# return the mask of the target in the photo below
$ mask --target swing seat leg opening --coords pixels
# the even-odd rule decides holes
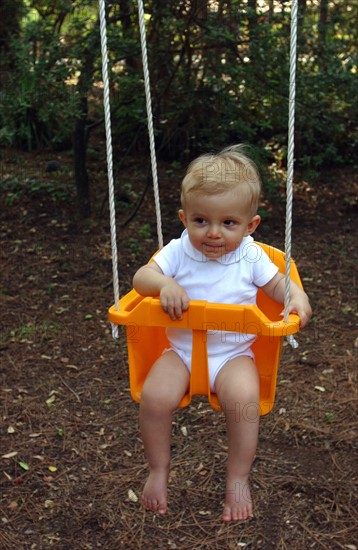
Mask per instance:
[[[144,326],[138,327],[128,326],[127,331],[127,339],[131,396],[135,402],[139,403],[144,382],[152,366],[156,360],[170,345],[167,339],[164,327],[152,327]],[[274,405],[277,376],[282,344],[282,338],[273,338],[262,336],[257,339],[252,348],[254,352],[260,380],[260,415],[268,414],[272,409]],[[188,391],[184,396],[179,406],[184,407],[189,406],[194,395],[208,395],[208,401],[214,410],[222,411],[216,394],[211,392],[207,366],[207,355],[205,339],[201,331],[195,331],[193,339],[192,371]]]

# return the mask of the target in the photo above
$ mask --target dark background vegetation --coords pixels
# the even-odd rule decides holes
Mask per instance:
[[[356,47],[357,5],[353,1],[299,0],[296,147],[293,234],[293,253],[315,313],[308,327],[298,335],[299,348],[294,352],[284,345],[274,411],[262,419],[259,445],[252,473],[255,519],[241,524],[222,525],[221,519],[226,457],[226,437],[222,415],[211,410],[203,396],[173,417],[173,454],[168,515],[162,519],[143,510],[138,501],[147,472],[138,431],[137,407],[129,397],[125,333],[114,343],[107,320],[107,309],[113,301],[101,72],[98,8],[96,0],[0,0],[0,137],[1,151],[0,208],[1,310],[0,333],[1,386],[0,433],[0,550],[174,549],[357,550],[357,437],[356,226]],[[283,0],[175,1],[145,1],[145,5],[164,236],[165,243],[181,231],[177,213],[180,181],[187,162],[199,153],[243,141],[253,144],[264,169],[265,190],[257,239],[283,249],[287,134],[289,23],[291,2]],[[157,249],[155,214],[151,186],[136,1],[106,1],[111,85],[120,293],[130,290],[132,273]]]
[[[198,153],[232,143],[247,142],[257,146],[265,163],[285,166],[287,142],[290,1],[228,0],[182,1],[147,1],[145,5],[156,142],[159,158],[176,163],[187,161]],[[90,214],[89,178],[86,159],[96,145],[90,134],[103,125],[100,43],[97,0],[2,0],[0,26],[0,145],[33,151],[46,147],[57,151],[72,149],[80,213],[85,216]],[[356,112],[357,8],[355,1],[300,0],[299,7],[296,138],[296,164],[313,178],[322,167],[353,163],[357,140]],[[137,11],[136,2],[128,0],[106,1],[111,85],[111,99],[116,169],[132,154],[147,155],[146,119]]]

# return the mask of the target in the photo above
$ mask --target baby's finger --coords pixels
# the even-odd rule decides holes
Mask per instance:
[[[289,309],[288,313],[290,314],[292,313],[298,315],[299,315],[298,311],[294,308],[293,309]],[[284,317],[285,313],[283,309],[280,314],[281,317]]]
[[[189,305],[189,303],[190,301],[188,296],[183,296],[182,299],[182,310],[185,311],[188,309]]]
[[[309,320],[309,316],[304,313],[303,312],[300,316],[300,326],[302,329],[307,325]]]
[[[173,307],[172,305],[167,298],[168,297],[162,296],[161,297],[161,304],[162,308],[166,314],[167,313],[170,317],[172,319],[176,318],[174,317],[173,316]]]
[[[169,299],[168,297],[167,302],[167,307],[166,311],[172,320],[181,319],[182,317],[182,311],[181,302],[174,298]]]
[[[167,306],[167,312],[170,317],[172,320],[176,320],[176,308],[174,303],[173,302],[169,302]]]
[[[306,312],[300,312],[295,308],[293,308],[289,310],[289,313],[293,313],[298,315],[300,319],[300,328],[302,329],[308,324],[309,318],[305,313]],[[283,318],[284,314],[284,311],[283,310],[280,314]]]
[[[180,299],[176,304],[174,310],[175,314],[175,318],[177,318],[179,320],[183,319],[182,318],[182,303]]]

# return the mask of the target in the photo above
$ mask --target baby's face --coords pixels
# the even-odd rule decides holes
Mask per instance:
[[[243,198],[237,190],[229,190],[218,194],[210,195],[200,195],[192,192],[185,202],[184,210],[180,210],[179,215],[181,220],[188,231],[189,238],[192,245],[209,259],[217,259],[230,252],[234,251],[240,244],[243,238],[254,231],[260,221],[260,216],[252,216],[247,198]]]

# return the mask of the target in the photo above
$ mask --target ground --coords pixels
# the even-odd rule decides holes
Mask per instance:
[[[303,179],[295,188],[293,235],[293,252],[315,313],[309,326],[299,334],[299,349],[284,347],[274,410],[261,421],[260,440],[252,475],[255,516],[248,522],[225,525],[221,520],[225,474],[226,444],[223,417],[208,406],[205,398],[195,398],[190,406],[177,412],[173,420],[173,455],[169,489],[169,513],[164,518],[142,510],[139,499],[147,471],[138,430],[138,407],[129,396],[125,342],[122,329],[118,342],[112,339],[106,311],[113,301],[110,240],[103,155],[93,150],[89,164],[92,190],[93,215],[85,221],[77,219],[70,155],[42,152],[36,155],[5,150],[2,157],[1,234],[1,443],[0,548],[6,550],[55,548],[59,550],[106,549],[226,549],[247,548],[268,550],[357,549],[357,491],[356,432],[357,424],[355,276],[354,200],[357,182],[351,169],[323,173],[311,188]],[[157,248],[152,193],[148,192],[136,217],[122,228],[136,194],[132,192],[146,184],[141,173],[148,159],[126,165],[118,183],[122,189],[117,214],[120,292],[129,290],[133,272]],[[160,165],[161,190],[165,241],[178,234],[180,226],[177,218],[179,169]],[[264,203],[265,219],[256,237],[283,249],[284,233],[284,205],[278,200]],[[46,172],[47,162],[56,158],[60,171]]]

